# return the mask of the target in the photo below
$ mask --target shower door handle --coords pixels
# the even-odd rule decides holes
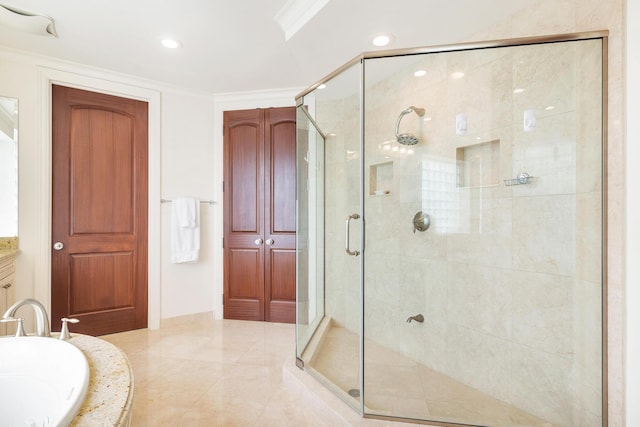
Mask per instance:
[[[353,214],[347,217],[346,221],[345,238],[345,248],[348,255],[353,256],[358,256],[360,252],[356,250],[351,252],[350,247],[350,223],[351,219],[359,219],[360,215],[356,213]]]

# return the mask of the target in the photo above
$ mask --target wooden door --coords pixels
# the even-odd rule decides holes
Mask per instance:
[[[270,109],[265,111],[265,158],[268,162],[265,172],[265,235],[265,321],[295,323],[295,287],[296,251],[296,120],[295,107],[288,108]]]
[[[262,320],[291,323],[295,321],[295,108],[263,109],[224,112],[225,161],[224,195],[224,317],[233,319]]]
[[[228,111],[224,113],[224,267],[224,318],[254,320],[264,320],[264,147],[264,116],[262,110],[247,110],[245,111]]]
[[[148,108],[145,102],[53,85],[52,152],[53,177],[52,224],[52,330],[59,330],[59,319],[63,317],[79,318],[80,323],[72,326],[74,331],[94,335],[99,335],[147,327],[147,232]]]

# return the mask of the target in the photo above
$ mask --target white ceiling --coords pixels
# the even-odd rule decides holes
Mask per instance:
[[[362,52],[376,50],[370,43],[371,34],[390,32],[395,35],[395,42],[386,49],[405,48],[471,41],[470,37],[507,18],[514,10],[531,5],[532,0],[332,0],[287,42],[283,32],[273,18],[289,0],[0,0],[5,5],[54,18],[58,37],[36,36],[0,26],[0,45],[172,84],[186,89],[214,93],[298,87],[308,87]],[[182,49],[168,50],[160,45],[160,40],[168,36],[178,39],[183,45]]]

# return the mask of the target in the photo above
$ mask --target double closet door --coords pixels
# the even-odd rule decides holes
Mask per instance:
[[[260,320],[295,323],[295,232],[296,228],[295,211],[296,160],[295,107],[229,111],[224,113],[224,315],[225,319]]]

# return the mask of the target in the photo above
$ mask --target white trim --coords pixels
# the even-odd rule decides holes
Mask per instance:
[[[224,111],[261,108],[295,106],[295,97],[302,89],[297,88],[293,89],[282,89],[266,91],[252,92],[226,93],[214,96],[214,122],[215,126],[214,145],[214,168],[215,172],[214,181],[214,199],[221,202],[214,205],[214,226],[213,241],[218,243],[214,244],[214,271],[219,272],[214,279],[214,315],[216,319],[223,319],[223,278],[224,280],[222,242],[224,230],[223,225],[223,219],[224,199],[222,190],[224,153],[223,148],[223,130],[224,126],[223,115]]]
[[[625,340],[625,397],[626,427],[640,426],[640,355],[640,266],[638,262],[640,258],[640,199],[636,185],[640,180],[640,124],[638,120],[640,109],[640,83],[638,79],[640,72],[640,28],[636,25],[640,18],[640,1],[626,1],[626,92],[626,111],[625,115],[626,127],[626,161],[625,198],[626,202],[625,265],[625,290],[626,316],[624,328]]]
[[[82,76],[89,76],[93,78],[115,83],[125,86],[129,86],[162,92],[169,92],[191,96],[210,97],[210,94],[176,85],[169,83],[157,81],[129,74],[127,74],[53,57],[16,49],[6,46],[0,46],[0,59],[21,64],[61,71]]]
[[[289,0],[276,14],[273,19],[279,24],[285,35],[285,41],[287,41],[300,30],[323,8],[328,4],[330,0]]]
[[[34,294],[50,311],[51,307],[50,279],[51,263],[51,178],[52,174],[51,155],[51,84],[56,84],[140,100],[148,102],[149,113],[148,125],[149,151],[148,156],[148,198],[149,202],[148,225],[148,328],[153,329],[160,328],[160,286],[161,282],[160,233],[160,154],[161,146],[160,119],[160,92],[146,88],[97,78],[71,72],[62,71],[45,67],[39,67],[39,125],[38,180],[39,184],[38,205],[38,242],[39,248],[36,264]]]

